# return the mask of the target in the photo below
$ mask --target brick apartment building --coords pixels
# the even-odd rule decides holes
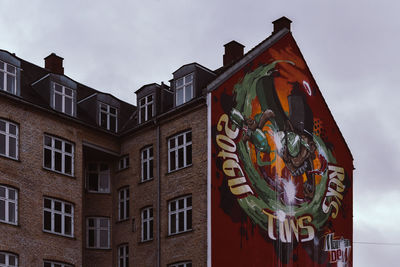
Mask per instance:
[[[145,85],[136,91],[137,106],[127,103],[107,93],[101,92],[77,82],[64,74],[63,59],[53,53],[46,57],[44,67],[37,66],[6,51],[0,49],[0,266],[41,266],[48,267],[95,266],[99,267],[156,266],[183,267],[206,266],[209,261],[207,159],[207,119],[207,86],[233,68],[238,60],[243,59],[243,45],[233,41],[226,44],[222,67],[217,70],[211,70],[196,63],[184,65],[173,73],[169,85],[153,83]],[[288,32],[290,21],[284,18],[274,22],[274,34],[283,31]]]

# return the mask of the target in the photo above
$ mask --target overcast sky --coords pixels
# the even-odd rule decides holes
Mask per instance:
[[[174,71],[184,64],[197,62],[213,70],[222,65],[223,45],[233,39],[246,46],[245,53],[268,36],[272,30],[272,21],[284,15],[292,20],[292,32],[352,152],[356,169],[354,173],[354,266],[397,266],[400,249],[400,230],[398,224],[400,217],[400,144],[399,140],[400,60],[400,5],[398,1],[338,0],[249,1],[163,0],[128,1],[38,0],[0,0],[0,47],[40,66],[44,65],[43,58],[53,52],[64,58],[65,74],[75,80],[101,91],[108,92],[129,103],[136,104],[135,91],[145,84],[170,80]],[[381,244],[365,244],[356,242],[369,242]],[[392,245],[380,243],[397,243]]]

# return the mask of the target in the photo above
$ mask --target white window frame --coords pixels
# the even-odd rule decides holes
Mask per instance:
[[[153,169],[154,165],[154,151],[153,146],[147,146],[141,150],[141,182],[144,182],[150,180],[154,178],[154,173]]]
[[[99,109],[99,120],[98,122],[100,127],[103,127],[107,129],[107,130],[111,130],[111,122],[110,118],[113,117],[115,118],[115,132],[119,131],[118,130],[118,110],[117,108],[107,104],[100,102],[99,103],[98,107]],[[106,125],[102,125],[101,116],[103,114],[107,115],[106,116]],[[111,112],[111,109],[115,109],[115,114]],[[107,110],[102,110],[102,108],[103,107]]]
[[[119,221],[126,220],[129,218],[129,202],[130,196],[129,187],[123,187],[125,188],[121,188],[118,192],[118,200],[119,198],[118,205],[118,219]]]
[[[119,161],[118,162],[118,170],[123,170],[128,168],[129,166],[129,155],[124,155],[126,156],[121,157]]]
[[[110,186],[111,188],[110,181],[110,168],[109,164],[101,162],[91,162],[87,164],[86,173],[86,187],[89,193],[99,193],[101,194],[104,193],[110,193]],[[97,174],[97,190],[90,189],[89,180],[90,178],[90,174]],[[101,183],[102,179],[106,179],[107,183],[107,188],[103,188],[101,187]],[[96,170],[91,170],[88,166],[92,164],[96,165]],[[105,170],[101,171],[101,165],[105,165],[107,166],[107,170]]]
[[[192,195],[189,195],[181,197],[169,201],[168,206],[168,233],[169,235],[173,235],[185,232],[192,230],[193,225],[192,214]],[[183,217],[183,223],[182,230],[179,230],[180,226],[181,226],[179,222],[179,217],[182,213]],[[183,207],[179,209],[179,201],[180,201],[183,200]],[[174,219],[175,221],[175,229],[172,229],[172,223]],[[188,205],[188,201],[190,198],[190,206]],[[191,225],[188,224],[190,218]]]
[[[0,255],[1,254],[5,256],[5,264],[1,263],[0,262],[0,267],[18,267],[18,255],[11,253],[3,251],[0,251]],[[10,262],[10,257],[14,257],[14,260],[15,264],[11,265]]]
[[[5,130],[0,130],[0,136],[4,136],[5,140],[5,153],[0,153],[0,155],[10,158],[14,159],[18,159],[19,155],[18,151],[19,147],[19,126],[16,124],[6,120],[2,119],[0,119],[0,123],[1,122],[5,123]],[[11,156],[10,153],[10,141],[11,139],[15,139],[15,157]],[[10,126],[14,126],[16,130],[15,134],[11,133],[10,130]]]
[[[87,217],[86,222],[86,233],[87,243],[86,241],[87,248],[102,249],[109,249],[110,247],[110,219],[106,217]],[[100,237],[100,232],[106,230],[107,232],[107,246],[101,246]],[[94,246],[90,246],[89,243],[89,233],[90,231],[94,231],[95,242]],[[107,226],[100,226],[100,221],[102,220],[106,220],[107,222]],[[89,226],[89,220],[94,220],[94,226]]]
[[[168,267],[192,267],[192,262],[190,261],[186,261],[184,262],[180,262],[168,265]]]
[[[62,85],[58,83],[53,82],[53,84],[52,105],[53,109],[71,116],[74,116],[75,112],[75,105],[76,107],[75,100],[75,90],[71,88]],[[61,110],[57,109],[56,106],[56,95],[62,96],[61,97]],[[71,100],[71,113],[67,113],[66,110],[66,102],[67,98]],[[61,88],[61,92],[57,90],[56,91],[56,86],[62,87]],[[71,91],[71,96],[66,93],[67,89]]]
[[[185,168],[191,165],[192,165],[192,159],[193,161],[192,154],[192,134],[191,129],[187,131],[183,132],[176,135],[168,139],[168,171],[170,172]],[[183,166],[179,166],[179,150],[182,149],[183,151]],[[180,136],[183,136],[183,143],[179,145],[178,142]],[[172,162],[170,157],[174,157],[175,161],[175,166],[171,166]],[[188,154],[191,153],[190,158],[190,163],[189,161]],[[172,141],[174,144],[173,148],[171,145]],[[189,135],[190,137],[190,141],[187,140]],[[189,146],[190,147],[190,151],[189,153],[188,151]],[[172,152],[173,156],[170,156]]]
[[[129,248],[128,244],[123,244],[118,246],[118,267],[128,267],[129,265]],[[121,265],[121,261],[122,259],[122,263]]]
[[[43,266],[45,267],[45,264],[50,264],[51,267],[55,267],[55,265],[62,267],[73,267],[73,265],[60,262],[47,260],[44,260]]]
[[[178,106],[190,101],[190,100],[194,98],[194,73],[190,73],[181,78],[177,79],[175,83],[175,89],[176,93],[175,96],[175,100],[176,106]],[[190,86],[190,96],[187,100],[186,91],[186,87],[187,87]],[[181,90],[182,92],[182,102],[179,102],[178,97],[178,95]]]
[[[153,240],[154,236],[154,212],[153,207],[147,207],[142,209],[141,214],[141,241],[143,242]]]
[[[0,90],[5,91],[12,94],[16,95],[17,91],[17,67],[13,65],[6,62],[0,60],[0,63],[3,63],[4,68],[1,68],[1,64],[0,65],[0,75],[4,76],[3,77],[3,86],[2,84],[3,89],[0,88]],[[7,90],[8,83],[8,79],[10,76],[13,81],[15,87],[11,88],[11,91]],[[10,71],[10,69],[14,69],[14,72]]]
[[[44,147],[43,152],[43,168],[59,173],[64,174],[70,176],[74,176],[74,144],[71,142],[49,135],[45,134],[44,136],[43,143]],[[57,170],[55,165],[56,161],[55,157],[56,153],[62,154],[61,155],[61,171]],[[45,151],[48,150],[51,152],[51,159],[50,167],[45,166],[46,163],[45,156],[46,155]],[[71,158],[71,173],[67,173],[65,169],[66,165],[66,160],[67,156]],[[65,149],[65,145],[67,144],[71,146],[71,152],[66,152]],[[56,141],[62,142],[61,143],[61,149],[56,148],[55,145]],[[46,138],[50,138],[51,141],[51,145],[46,145]]]
[[[0,222],[16,225],[18,224],[18,190],[14,188],[4,185],[0,185],[0,188],[4,189],[5,194],[3,198],[0,194],[0,202],[4,202],[5,213],[5,217],[4,219],[0,218]],[[14,221],[11,221],[9,212],[11,208],[10,207],[13,203],[14,205]],[[10,199],[10,191],[14,191],[14,199]]]
[[[154,117],[155,112],[154,107],[155,109],[154,100],[154,95],[152,94],[146,96],[141,98],[139,102],[139,124],[147,121]],[[142,122],[142,109],[144,112],[144,119]],[[149,110],[151,107],[151,115],[149,118]],[[151,97],[151,100],[148,99]],[[144,100],[144,103],[141,102]]]
[[[46,232],[54,234],[59,235],[70,237],[74,237],[74,206],[72,203],[57,199],[56,199],[49,197],[44,197],[43,200],[43,231]],[[60,215],[61,217],[61,232],[56,232],[55,229],[55,215]],[[51,217],[51,229],[45,229],[45,214],[46,212],[50,213]],[[65,231],[65,220],[68,216],[71,220],[71,224],[70,226],[71,230],[71,234],[66,234]],[[51,203],[51,207],[46,209],[45,205],[45,201],[50,199]],[[55,207],[55,203],[57,202],[61,203],[61,211],[56,210]],[[71,213],[67,213],[65,207],[66,209],[66,205],[70,205]]]

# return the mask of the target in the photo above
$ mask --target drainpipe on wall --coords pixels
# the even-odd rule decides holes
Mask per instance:
[[[160,127],[157,121],[155,121],[156,126],[157,144],[156,143],[157,147],[156,171],[158,187],[157,190],[157,267],[160,267],[161,265],[161,221],[160,223],[161,217],[161,213],[160,208],[161,210],[161,189],[160,168],[160,154],[161,150],[160,137]]]

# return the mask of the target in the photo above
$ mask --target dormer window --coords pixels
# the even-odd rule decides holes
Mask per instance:
[[[100,127],[106,128],[108,130],[115,132],[117,131],[117,108],[111,106],[103,103],[99,103],[99,123]]]
[[[3,90],[13,94],[16,94],[16,67],[10,64],[0,61],[0,90]]]
[[[193,98],[193,73],[191,73],[177,80],[175,85],[176,89],[176,106],[178,106],[189,101]]]
[[[52,104],[54,109],[58,111],[62,112],[71,116],[74,116],[75,112],[75,93],[73,89],[64,86],[56,83],[53,83],[53,91]]]
[[[139,101],[139,123],[142,123],[147,121],[153,117],[154,115],[154,106],[153,95],[149,95],[144,97]]]

